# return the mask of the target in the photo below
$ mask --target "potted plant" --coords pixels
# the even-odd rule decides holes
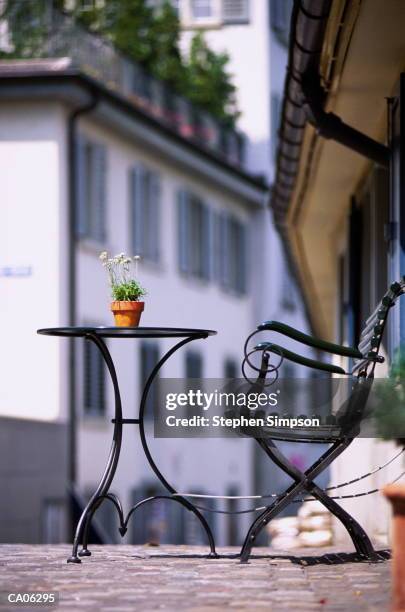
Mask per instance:
[[[376,391],[377,403],[374,414],[378,433],[385,439],[395,440],[401,446],[405,446],[405,350],[400,350],[393,361],[388,379],[377,382]],[[405,610],[405,483],[398,482],[384,487],[383,493],[392,505],[393,517],[392,541],[393,557],[393,610],[397,612]]]
[[[111,311],[113,312],[116,326],[121,327],[137,327],[140,321],[141,315],[144,309],[144,302],[139,300],[147,293],[137,280],[139,256],[128,257],[123,252],[109,259],[107,251],[103,251],[99,257],[103,266],[107,271],[113,300],[111,304]]]

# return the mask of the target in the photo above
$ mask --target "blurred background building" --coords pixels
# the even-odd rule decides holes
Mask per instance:
[[[30,0],[2,1],[0,77],[1,81],[0,156],[1,189],[0,228],[0,281],[5,310],[1,325],[3,375],[0,393],[3,492],[0,535],[1,541],[54,542],[65,540],[69,531],[69,506],[78,511],[99,479],[111,437],[112,393],[98,355],[88,345],[36,336],[36,328],[67,325],[111,325],[107,282],[97,257],[100,251],[136,253],[142,255],[141,280],[149,292],[142,322],[146,325],[215,328],[219,334],[175,356],[163,370],[164,377],[238,377],[245,337],[262,319],[276,318],[308,332],[305,309],[268,210],[268,187],[275,178],[274,162],[287,51],[290,2],[234,0],[174,3],[181,23],[181,44],[184,54],[190,46],[192,31],[201,31],[214,49],[228,52],[240,115],[237,128],[213,116],[121,53],[103,37],[84,28],[71,14],[73,7],[83,13],[106,6],[101,2],[34,3],[42,12],[29,12]],[[284,483],[266,469],[250,440],[151,440],[152,451],[167,478],[180,490],[217,494],[239,495],[278,490]],[[116,363],[128,419],[136,416],[143,380],[168,343],[108,343]],[[193,520],[169,504],[138,514],[126,537],[129,543],[152,540],[197,543],[204,537]],[[133,431],[127,430],[122,460],[113,488],[126,506],[159,491]],[[215,516],[211,523],[220,545],[239,543],[249,518]],[[100,541],[117,541],[114,512],[103,505],[95,522]],[[308,460],[300,449],[294,448],[292,458],[302,466]],[[220,507],[233,510],[243,507],[232,500]],[[300,373],[287,365],[283,376],[294,377]]]

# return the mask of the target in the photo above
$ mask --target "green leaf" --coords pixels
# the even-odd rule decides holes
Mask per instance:
[[[112,286],[112,296],[115,301],[139,301],[141,297],[146,295],[145,289],[141,286],[139,282],[135,280],[130,280],[130,281]]]

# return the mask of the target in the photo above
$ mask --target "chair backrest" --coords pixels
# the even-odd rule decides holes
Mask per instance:
[[[381,346],[382,339],[390,308],[394,305],[396,301],[405,291],[405,276],[400,281],[392,283],[389,289],[366,322],[361,334],[358,348],[362,355],[360,359],[356,360],[352,369],[352,373],[362,377],[366,376],[373,377],[376,363],[381,363],[385,360],[379,353]]]
[[[394,305],[398,297],[405,292],[405,276],[401,281],[392,283],[389,289],[368,319],[361,334],[358,349],[363,356],[356,360],[352,369],[352,374],[357,377],[357,382],[352,388],[349,398],[339,409],[336,415],[338,421],[342,428],[342,435],[352,437],[359,435],[374,377],[375,364],[384,362],[384,357],[379,354],[383,335],[390,308]]]

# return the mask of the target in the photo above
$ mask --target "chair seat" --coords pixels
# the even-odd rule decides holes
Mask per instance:
[[[334,442],[343,438],[344,436],[342,428],[336,425],[324,425],[316,427],[306,427],[300,431],[298,428],[293,430],[288,427],[275,427],[245,428],[241,428],[240,431],[244,436],[276,439],[280,441],[285,441],[309,443],[321,443]]]

